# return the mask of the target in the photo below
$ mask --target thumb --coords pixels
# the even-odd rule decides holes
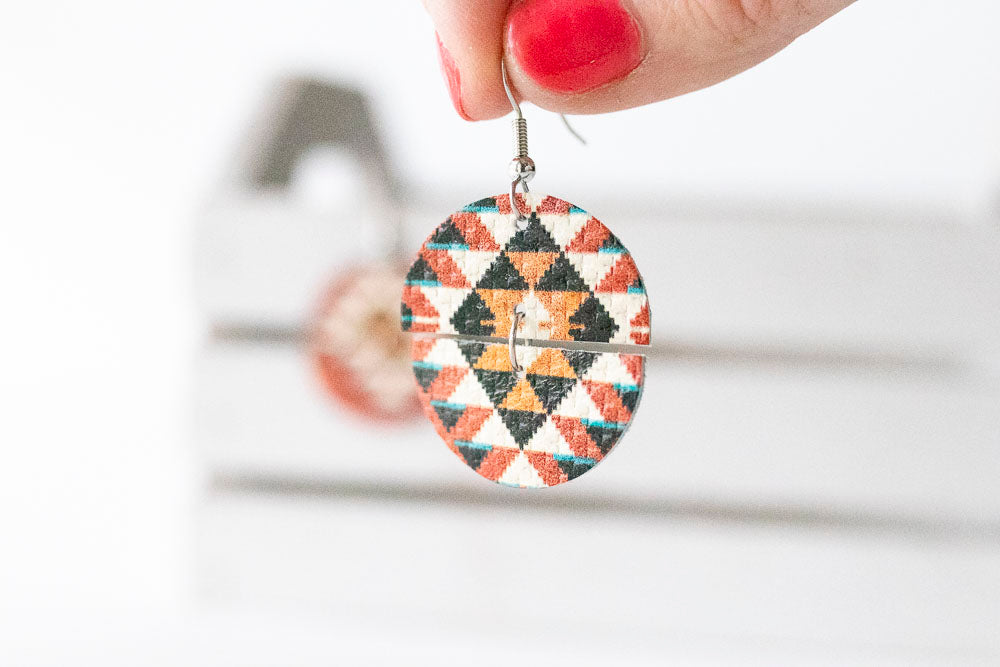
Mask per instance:
[[[848,5],[853,0],[520,0],[512,5],[507,14],[504,35],[505,56],[512,83],[521,98],[549,110],[574,114],[607,112],[644,105],[709,86],[749,68],[776,53],[798,37]],[[508,113],[498,79],[492,88],[480,87],[483,97],[470,103],[484,119]]]

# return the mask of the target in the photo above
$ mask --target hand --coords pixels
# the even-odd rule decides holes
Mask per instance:
[[[496,118],[511,112],[502,87],[499,60],[505,57],[511,84],[520,99],[552,111],[575,114],[608,112],[648,104],[699,89],[726,79],[766,59],[821,22],[851,4],[851,0],[514,0],[423,0],[436,28],[442,67],[455,108],[467,121]]]

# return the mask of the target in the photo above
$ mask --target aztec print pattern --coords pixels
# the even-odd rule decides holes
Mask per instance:
[[[522,304],[526,313],[520,335],[530,339],[649,345],[650,337],[650,313],[644,283],[629,252],[601,222],[583,210],[555,197],[517,194],[520,211],[531,210],[526,229],[517,230],[508,194],[479,200],[447,218],[428,238],[406,277],[401,309],[403,330],[412,332],[507,337],[510,331],[514,305]]]
[[[642,393],[644,356],[518,346],[517,358],[527,371],[520,377],[511,367],[507,345],[445,338],[415,337],[412,344],[413,368],[425,412],[450,449],[481,476],[504,485],[525,488],[550,487],[578,477],[604,459],[628,426]]]

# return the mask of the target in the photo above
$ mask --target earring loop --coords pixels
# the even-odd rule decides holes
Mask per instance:
[[[516,348],[515,341],[517,329],[525,315],[525,311],[522,304],[517,304],[513,310],[512,324],[508,340],[508,346],[509,358],[513,371],[519,374],[523,374],[524,368],[518,362],[516,354]]]

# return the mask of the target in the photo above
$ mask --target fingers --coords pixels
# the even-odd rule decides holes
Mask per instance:
[[[514,0],[426,0],[443,42],[454,57],[454,66],[460,81],[460,106],[466,118],[478,120],[501,116],[509,111],[500,82],[499,59],[503,51],[513,88],[521,99],[553,111],[568,113],[599,113],[640,106],[712,85],[755,65],[788,45],[791,41],[850,4],[853,0]]]
[[[440,64],[453,104],[460,115],[467,120],[479,120],[498,117],[510,110],[501,85],[500,63],[502,55],[505,20],[511,0],[424,0],[424,5],[431,17],[436,29]]]

